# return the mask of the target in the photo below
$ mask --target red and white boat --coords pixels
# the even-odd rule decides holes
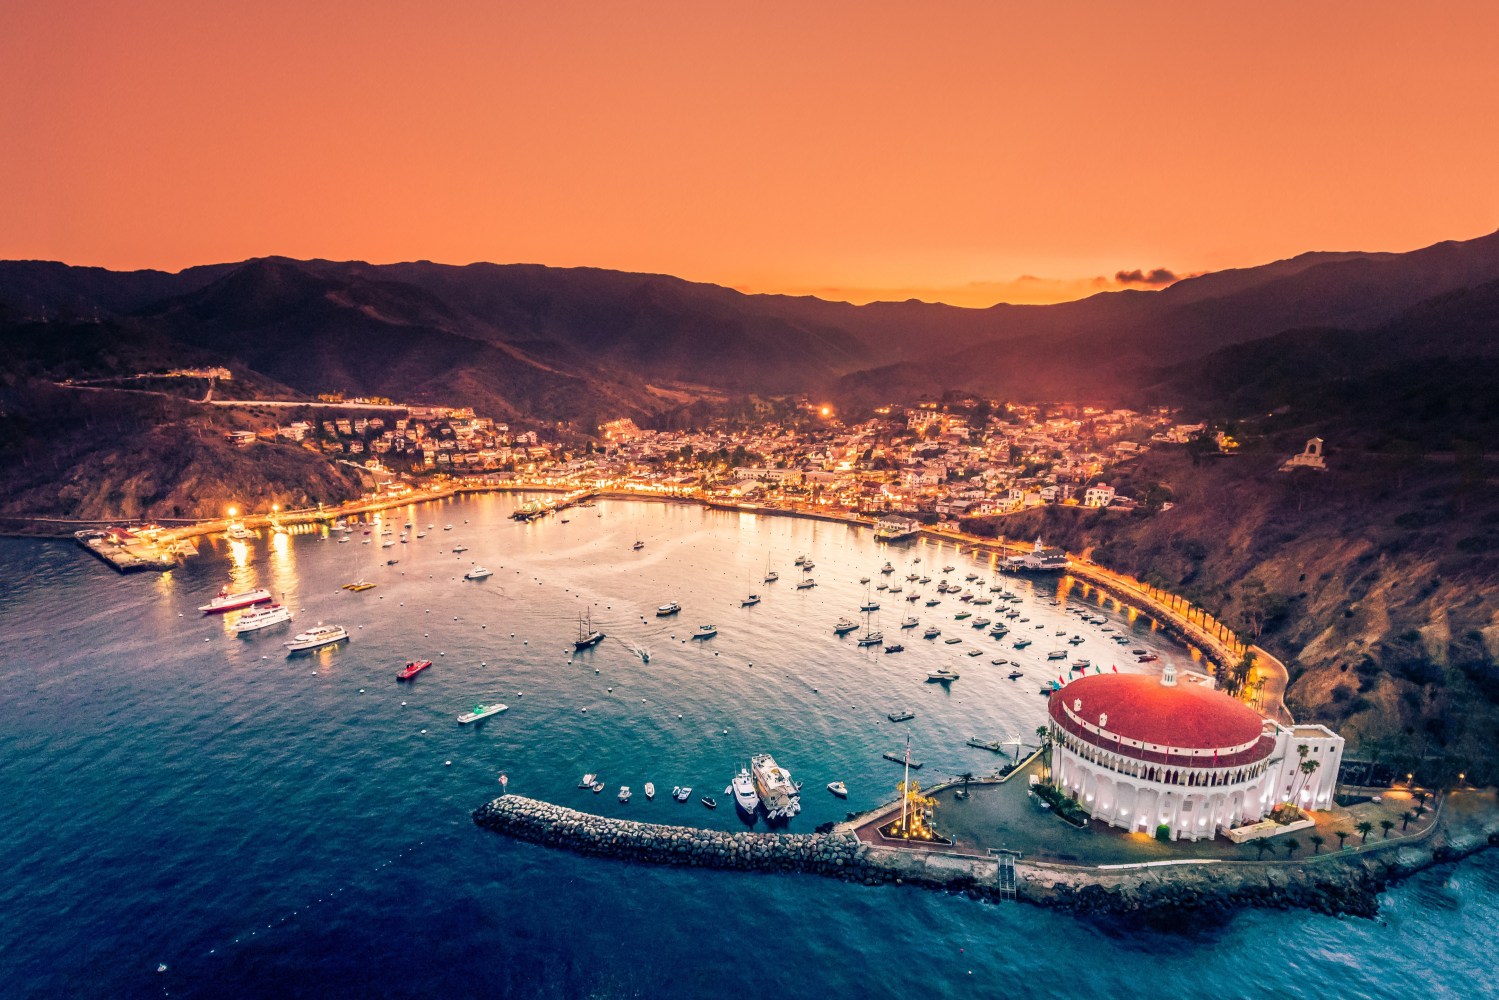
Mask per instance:
[[[207,604],[199,607],[200,612],[207,614],[226,612],[274,600],[269,590],[261,589],[235,593],[231,592],[229,586],[225,585],[214,599]]]
[[[408,663],[405,668],[400,671],[397,676],[397,680],[409,680],[413,678],[422,671],[432,666],[432,660],[416,660]]]

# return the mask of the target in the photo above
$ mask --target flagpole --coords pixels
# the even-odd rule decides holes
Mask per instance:
[[[905,778],[902,789],[902,833],[905,838],[909,840],[909,830],[907,824],[907,803],[909,795],[910,745],[910,737],[907,733],[905,755]]]

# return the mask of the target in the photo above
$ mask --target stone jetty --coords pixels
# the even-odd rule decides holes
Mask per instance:
[[[1499,844],[1499,822],[1491,814],[1482,822],[1441,830],[1429,842],[1389,851],[1327,855],[1297,863],[1280,862],[1136,866],[1125,870],[1017,862],[1015,890],[1020,901],[1082,913],[1164,919],[1184,912],[1227,913],[1246,907],[1310,909],[1331,914],[1375,915],[1379,894],[1388,883],[1426,867]],[[927,850],[885,847],[858,840],[847,822],[809,834],[730,832],[640,822],[585,813],[519,795],[505,795],[481,806],[472,813],[476,825],[534,844],[634,862],[745,871],[810,873],[868,885],[909,884],[991,901],[1002,897],[996,859]]]

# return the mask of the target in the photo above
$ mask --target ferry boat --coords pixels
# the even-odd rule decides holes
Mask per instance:
[[[351,637],[343,626],[319,624],[313,628],[298,634],[290,641],[284,644],[292,654],[302,652],[345,641]]]
[[[476,703],[470,711],[458,716],[457,721],[461,724],[469,724],[489,717],[507,710],[508,706],[500,703],[488,704]],[[595,790],[602,787],[600,783],[596,783]]]
[[[736,807],[743,811],[746,816],[754,816],[759,805],[760,801],[756,793],[754,781],[748,769],[741,769],[735,776],[726,792],[733,795]]]
[[[710,638],[716,635],[718,631],[716,625],[712,624],[705,624],[698,627],[693,633],[692,638],[697,639],[705,639]]]
[[[209,603],[197,609],[206,614],[221,613],[271,601],[273,596],[269,591],[262,588],[243,592],[232,593],[226,584]]]
[[[664,617],[679,613],[682,609],[678,602],[672,601],[658,607],[655,613],[657,617]]]
[[[478,580],[486,578],[493,575],[493,572],[484,567],[476,567],[464,575],[465,580]]]
[[[858,623],[844,616],[839,619],[835,624],[833,631],[838,635],[845,635],[857,629]]]
[[[408,662],[404,668],[397,675],[397,681],[403,681],[414,678],[418,674],[433,665],[431,660],[416,660]]]
[[[235,632],[241,635],[291,621],[292,615],[289,608],[278,603],[262,608],[253,608],[240,615],[235,624]]]
[[[769,819],[790,819],[801,811],[800,786],[794,782],[790,774],[778,766],[771,754],[758,754],[751,758],[750,770],[753,775],[755,788]]]
[[[839,798],[846,799],[848,794],[845,783],[841,781],[829,782],[827,786],[828,791]]]
[[[591,615],[586,618],[579,616],[578,637],[574,640],[575,649],[580,650],[595,646],[605,638],[605,634],[592,626]]]

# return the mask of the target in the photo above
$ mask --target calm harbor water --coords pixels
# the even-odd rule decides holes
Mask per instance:
[[[0,855],[0,996],[339,996],[698,997],[736,993],[954,996],[1247,995],[1268,981],[1281,996],[1326,996],[1477,996],[1494,990],[1485,942],[1499,916],[1499,866],[1492,854],[1425,874],[1387,894],[1376,922],[1296,913],[1243,913],[1224,926],[1151,931],[904,889],[868,889],[822,879],[640,868],[521,845],[473,827],[467,814],[509,778],[512,791],[608,814],[729,829],[744,827],[727,800],[713,813],[695,800],[716,794],[751,753],[769,750],[807,785],[796,832],[892,797],[900,768],[879,758],[910,735],[926,782],[998,763],[963,741],[1031,736],[1045,715],[1037,687],[1057,672],[1058,629],[1085,637],[1070,657],[1136,670],[1129,647],[1188,662],[1140,621],[1101,609],[1129,645],[1047,603],[1028,580],[1003,581],[1025,599],[1001,642],[952,619],[964,606],[950,595],[932,609],[880,592],[877,624],[907,651],[887,656],[831,634],[838,615],[857,616],[865,576],[933,596],[942,565],[989,576],[986,565],[929,542],[888,548],[843,525],[614,501],[525,525],[509,520],[515,499],[488,495],[386,512],[397,533],[408,514],[427,537],[381,549],[379,535],[262,537],[242,547],[214,538],[194,562],[168,575],[119,577],[69,544],[0,540],[0,657],[0,789],[10,848]],[[236,639],[225,618],[195,612],[224,583],[268,587],[296,612],[296,623]],[[289,660],[280,643],[318,620],[348,626],[351,643]],[[610,636],[600,647],[573,655],[571,641],[584,612]],[[453,720],[474,702],[499,699],[510,710],[473,727]],[[964,641],[951,646],[897,628],[908,613]],[[393,673],[415,656],[437,662],[413,684],[397,685]],[[813,558],[816,589],[796,591],[795,555]],[[950,689],[923,683],[928,671],[945,664],[963,675]],[[583,772],[597,772],[609,787],[601,796],[575,788]],[[847,804],[822,791],[835,778],[850,786]],[[993,658],[1018,661],[1026,676],[1013,682]],[[379,586],[357,595],[340,586],[362,575]],[[686,806],[666,794],[677,783],[696,789]],[[683,614],[658,620],[653,608],[674,599]],[[702,623],[720,627],[714,640],[686,639]],[[487,581],[461,579],[475,563],[495,571]],[[893,725],[884,714],[903,707],[917,716]],[[628,807],[614,801],[621,783],[636,790]],[[932,585],[907,583],[909,571],[931,573]],[[763,595],[758,607],[738,607],[750,589]]]

